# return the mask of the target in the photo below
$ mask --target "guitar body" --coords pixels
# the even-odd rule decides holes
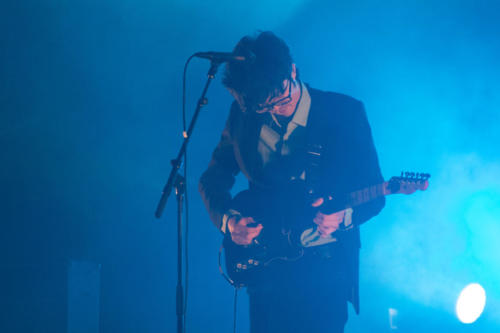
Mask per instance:
[[[258,280],[258,275],[265,273],[267,267],[271,265],[276,261],[292,261],[297,260],[303,255],[304,249],[301,244],[300,237],[303,231],[314,227],[313,219],[317,209],[310,206],[311,200],[307,197],[304,182],[298,181],[289,184],[284,191],[270,193],[254,190],[246,190],[237,194],[233,200],[233,208],[246,217],[253,217],[257,224],[263,224],[263,230],[251,245],[238,245],[231,240],[230,234],[226,234],[223,244],[225,255],[226,272],[237,286],[248,285],[251,281]]]

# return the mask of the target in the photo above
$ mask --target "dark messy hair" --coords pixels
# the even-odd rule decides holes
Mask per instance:
[[[240,62],[231,62],[227,63],[223,80],[225,87],[230,88],[243,97],[243,101],[246,109],[255,109],[257,105],[264,102],[270,96],[271,98],[284,92],[283,81],[290,78],[293,61],[288,47],[283,40],[270,31],[261,32],[256,36],[245,36],[238,42],[233,51],[234,54],[244,56],[247,60]]]

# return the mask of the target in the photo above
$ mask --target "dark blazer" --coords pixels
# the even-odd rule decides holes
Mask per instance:
[[[311,105],[306,130],[306,140],[310,143],[319,143],[324,147],[321,162],[322,188],[320,189],[323,193],[342,194],[383,182],[370,128],[362,103],[348,96],[336,93],[322,91],[308,87],[311,98]],[[262,171],[262,163],[257,147],[262,121],[261,115],[240,112],[238,103],[234,102],[220,140],[214,151],[207,170],[202,174],[199,185],[199,190],[212,220],[216,227],[220,229],[223,215],[231,207],[231,196],[230,191],[239,172],[243,172],[251,186],[266,186]],[[343,247],[349,260],[348,272],[351,284],[350,300],[359,313],[358,288],[359,250],[360,246],[359,229],[355,228],[343,241]],[[378,214],[386,202],[383,197],[353,209],[353,225],[358,226]]]

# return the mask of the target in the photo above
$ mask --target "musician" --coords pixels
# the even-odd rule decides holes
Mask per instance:
[[[224,130],[207,169],[201,176],[199,189],[210,216],[216,227],[239,245],[250,245],[266,227],[252,216],[246,216],[232,206],[231,189],[238,173],[242,172],[248,180],[250,188],[276,194],[293,180],[307,180],[305,153],[309,144],[321,145],[320,180],[317,193],[322,193],[308,204],[318,208],[311,222],[318,237],[311,237],[309,242],[304,243],[304,254],[299,260],[279,262],[266,272],[263,277],[248,286],[251,332],[343,332],[347,317],[347,302],[351,302],[359,314],[358,285],[359,226],[380,212],[385,203],[383,197],[354,208],[325,213],[320,210],[330,196],[344,194],[383,182],[369,125],[362,102],[342,94],[317,90],[302,82],[286,43],[271,32],[262,32],[255,36],[244,36],[236,46],[233,53],[245,57],[246,61],[230,62],[226,66],[223,82],[234,98]],[[268,207],[280,207],[285,215],[296,204],[282,205],[277,194],[275,199],[269,200]]]

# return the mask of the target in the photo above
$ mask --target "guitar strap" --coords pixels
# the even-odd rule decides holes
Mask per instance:
[[[318,198],[325,195],[320,188],[322,177],[321,171],[322,163],[322,158],[325,150],[326,136],[331,134],[327,134],[323,128],[314,122],[314,113],[306,132],[306,148],[304,154],[305,163],[304,167],[305,179],[307,191],[307,201],[311,203]],[[314,247],[336,242],[338,241],[337,237],[330,235],[327,237],[321,237],[317,228],[308,228],[301,234],[300,239],[302,246],[306,247]],[[352,212],[354,211],[350,208],[346,210],[342,229],[346,230],[352,228]]]

